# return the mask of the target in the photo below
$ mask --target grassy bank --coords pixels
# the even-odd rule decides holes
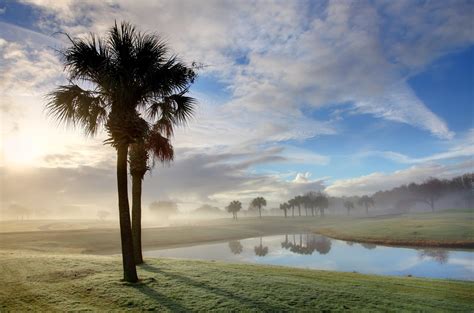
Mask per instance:
[[[51,255],[17,251],[2,251],[0,255],[0,310],[36,310],[51,311],[90,310],[128,310],[197,311],[219,310],[274,311],[294,310],[313,311],[321,310],[386,311],[474,311],[474,283],[466,282],[374,276],[351,273],[340,273],[265,266],[227,264],[215,262],[172,260],[153,260],[138,269],[142,280],[139,284],[131,285],[121,282],[121,263],[118,257],[78,255]]]
[[[324,218],[317,217],[285,218],[281,217],[249,218],[243,218],[233,222],[230,218],[198,223],[194,225],[156,228],[144,228],[143,233],[143,244],[146,249],[153,249],[165,247],[171,247],[216,241],[224,241],[269,235],[291,233],[314,232],[345,240],[392,245],[474,248],[474,216],[472,211],[453,212],[429,213],[367,218],[353,218],[328,216]],[[0,249],[14,249],[55,252],[99,254],[120,253],[120,246],[118,230],[110,228],[93,228],[89,229],[65,230],[54,230],[0,233]]]

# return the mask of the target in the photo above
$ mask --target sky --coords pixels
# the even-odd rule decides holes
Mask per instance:
[[[40,212],[56,211],[86,216],[104,208],[116,207],[115,151],[102,143],[106,136],[102,131],[95,138],[86,137],[80,129],[67,128],[46,116],[44,95],[66,80],[56,51],[67,46],[65,32],[76,38],[90,33],[105,34],[115,21],[129,21],[142,31],[155,33],[166,41],[173,52],[186,62],[197,62],[204,65],[189,93],[199,101],[196,115],[186,128],[179,128],[173,139],[176,157],[170,166],[157,165],[145,178],[143,198],[145,206],[154,200],[174,200],[184,211],[208,203],[222,208],[232,200],[241,200],[245,207],[253,197],[264,196],[272,207],[296,195],[313,190],[322,190],[333,196],[369,194],[411,182],[420,182],[430,177],[448,178],[474,170],[473,88],[474,84],[474,1],[362,1],[184,1],[0,0],[0,88],[1,140],[0,144],[1,206],[22,205]]]

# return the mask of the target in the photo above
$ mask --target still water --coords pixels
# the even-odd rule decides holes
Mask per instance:
[[[179,248],[145,251],[144,255],[148,257],[164,257],[192,259],[217,260],[236,262],[277,265],[302,268],[364,273],[371,274],[424,277],[474,280],[474,252],[443,249],[411,248],[388,247],[370,244],[362,244],[337,240],[314,234],[291,234],[285,235],[261,237],[221,243],[206,244]]]

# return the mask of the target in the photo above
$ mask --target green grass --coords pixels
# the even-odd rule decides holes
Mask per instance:
[[[272,311],[371,311],[421,311],[434,312],[438,311],[467,312],[474,310],[474,283],[468,282],[424,279],[404,277],[400,278],[286,268],[278,267],[164,259],[160,260],[148,260],[147,264],[139,267],[140,283],[134,285],[121,282],[121,265],[119,257],[75,255],[53,255],[16,251],[2,251],[0,255],[0,311],[74,311],[78,310],[101,311],[147,310],[170,311]]]
[[[321,227],[315,231],[338,239],[393,245],[434,246],[474,248],[474,215],[472,210],[468,211],[448,211],[437,213],[407,214],[394,217],[366,218],[364,219],[360,218],[352,221],[338,222]]]

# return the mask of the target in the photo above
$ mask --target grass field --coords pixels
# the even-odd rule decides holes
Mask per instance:
[[[102,255],[120,252],[118,229],[111,228],[87,227],[87,221],[70,222],[47,224],[47,228],[39,222],[29,222],[38,227],[36,231],[4,232],[0,234],[0,311],[14,311],[39,310],[43,311],[112,310],[206,311],[210,310],[279,311],[299,310],[304,311],[435,311],[474,312],[474,282],[423,279],[410,277],[391,277],[242,264],[164,259],[148,259],[146,265],[139,267],[140,283],[132,285],[121,282],[121,261],[119,257]],[[346,217],[304,218],[285,219],[276,217],[240,219],[236,222],[229,219],[201,222],[195,225],[144,229],[144,249],[179,246],[200,243],[288,233],[316,232],[347,240],[363,241],[389,244],[473,247],[473,211],[460,211],[396,216],[350,219]],[[18,230],[15,226],[9,225],[10,230]]]
[[[3,251],[0,255],[0,282],[0,310],[23,311],[31,310],[54,311],[90,310],[94,311],[131,310],[143,311],[150,310],[187,312],[192,311],[233,311],[288,311],[292,310],[309,311],[435,311],[470,312],[474,311],[474,283],[468,282],[433,280],[404,277],[400,278],[296,269],[278,267],[228,264],[216,262],[190,261],[165,259],[148,261],[146,265],[139,267],[140,283],[132,285],[121,282],[121,265],[119,257],[79,255],[50,255],[17,251],[13,252]]]

